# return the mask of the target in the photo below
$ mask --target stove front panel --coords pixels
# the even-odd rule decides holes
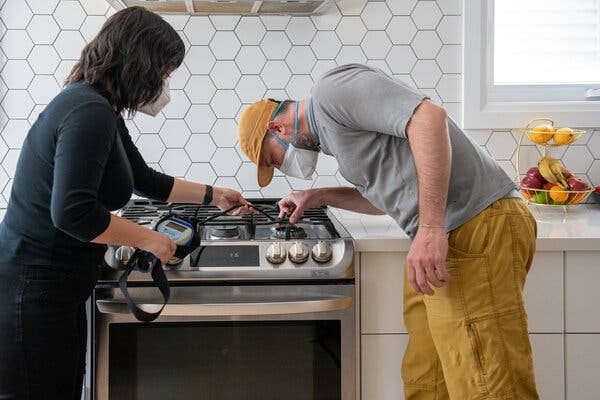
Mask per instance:
[[[288,256],[282,264],[271,264],[266,259],[267,251],[274,241],[236,241],[216,240],[202,243],[202,247],[196,250],[177,265],[164,267],[167,279],[171,282],[182,282],[208,280],[249,280],[253,281],[268,280],[303,280],[354,279],[353,265],[354,247],[351,239],[343,240],[337,239],[331,241],[332,259],[325,263],[318,263],[310,258],[306,263],[298,264],[291,261]],[[104,268],[98,282],[116,282],[122,273],[120,269]],[[129,282],[152,282],[151,274],[133,271],[129,277]],[[114,258],[115,248],[110,246],[105,255],[105,259]],[[289,251],[295,241],[281,241],[284,247]],[[303,240],[310,250],[318,242],[313,240]]]

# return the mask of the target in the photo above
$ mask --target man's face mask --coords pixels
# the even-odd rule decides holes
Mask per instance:
[[[155,116],[170,102],[170,96],[169,81],[167,78],[164,82],[162,90],[159,96],[154,102],[146,104],[139,108],[138,109],[139,112],[143,113],[148,115]]]
[[[310,150],[302,149],[296,147],[297,143],[298,127],[298,105],[300,104],[296,101],[295,105],[294,144],[285,142],[271,131],[270,133],[286,150],[283,161],[279,169],[283,173],[290,176],[302,179],[310,180],[316,168],[318,157],[318,152]],[[273,116],[273,119],[279,110],[279,106]]]

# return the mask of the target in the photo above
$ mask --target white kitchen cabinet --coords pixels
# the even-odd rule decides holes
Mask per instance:
[[[406,333],[402,316],[404,268],[407,253],[373,252],[371,253],[361,253],[361,265],[362,265],[360,285],[361,297],[361,333],[375,334],[380,333]],[[536,255],[525,286],[525,298],[530,332],[537,333],[559,333],[563,331],[564,323],[563,319],[564,309],[563,252],[540,252]]]
[[[600,334],[566,334],[566,378],[567,400],[598,400],[600,397],[600,392],[598,385],[600,374]]]
[[[361,395],[363,400],[403,400],[403,385],[401,375],[401,369],[402,359],[408,340],[408,335],[404,334],[378,334],[376,335],[362,335],[361,356]]]
[[[565,271],[565,303],[566,311],[565,315],[566,323],[566,332],[593,333],[600,333],[600,319],[598,311],[598,307],[600,304],[600,270],[600,252],[590,252],[582,251],[580,252],[566,252]],[[598,372],[596,376],[600,376]]]
[[[534,260],[526,281],[524,293],[526,309],[528,316],[529,331],[536,333],[562,333],[564,328],[564,323],[563,319],[564,313],[564,306],[563,252],[539,252],[535,255]]]
[[[408,340],[408,334],[378,334],[376,335],[362,335],[361,358],[361,364],[362,399],[373,399],[384,400],[391,399],[398,400],[403,399],[403,385],[401,377],[401,367],[402,359]],[[534,362],[537,386],[540,399],[547,400],[564,400],[564,379],[564,359],[563,334],[531,334],[530,339],[534,356]],[[570,397],[574,399],[579,399],[579,397]],[[600,366],[595,366],[597,371]]]
[[[403,321],[403,293],[404,269],[407,252],[373,252],[371,253],[361,253],[361,276],[360,281],[361,303],[361,333],[376,334],[384,333],[388,334],[397,333],[407,333]]]
[[[360,321],[361,395],[363,400],[403,399],[403,389],[401,377],[401,363],[408,339],[402,317],[403,304],[402,298],[406,252],[370,252],[360,254]],[[540,398],[546,400],[580,400],[577,396],[565,397],[565,351],[564,347],[565,329],[565,274],[569,274],[568,267],[564,264],[565,252],[537,252],[527,280],[525,290],[525,301],[529,320],[530,338],[533,350],[537,384]],[[572,256],[589,269],[590,254],[586,254],[579,260],[577,252]],[[587,286],[596,285],[600,278],[587,276]]]
[[[564,400],[564,347],[562,334],[529,334],[534,358],[534,365],[538,392],[540,399],[547,400]]]

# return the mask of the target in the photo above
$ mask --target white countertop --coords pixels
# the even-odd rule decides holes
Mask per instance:
[[[593,251],[600,251],[600,205],[590,204],[584,204],[566,207],[566,211],[561,207],[539,206],[533,205],[529,206],[538,223],[538,233],[537,250],[544,251],[588,250]],[[357,252],[407,251],[410,245],[410,239],[396,224],[394,220],[387,216],[372,216],[331,208],[335,215],[354,238]]]

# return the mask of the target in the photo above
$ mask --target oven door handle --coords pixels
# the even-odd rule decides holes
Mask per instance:
[[[352,298],[347,296],[337,296],[333,295],[321,298],[306,300],[263,302],[225,303],[209,303],[203,304],[193,303],[189,304],[177,303],[166,304],[161,316],[184,317],[193,317],[206,316],[217,317],[297,314],[342,311],[352,306]],[[126,302],[110,299],[96,300],[98,311],[103,314],[130,314]],[[163,304],[156,304],[139,302],[138,306],[148,312],[160,308]]]

